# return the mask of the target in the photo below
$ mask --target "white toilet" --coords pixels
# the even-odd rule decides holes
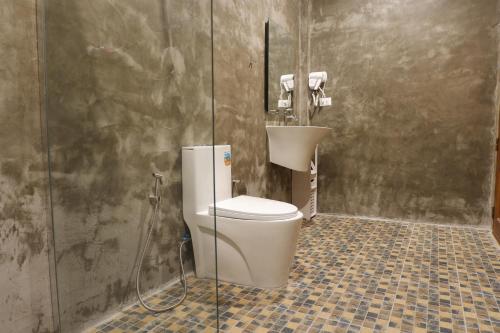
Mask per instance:
[[[190,230],[193,244],[197,278],[215,278],[215,254],[214,223],[216,214],[218,269],[218,278],[223,281],[261,288],[274,288],[286,285],[295,250],[301,222],[303,216],[294,205],[278,201],[248,196],[231,197],[231,149],[229,145],[201,146],[183,147],[182,155],[183,216]],[[213,157],[215,157],[215,208],[214,210]]]

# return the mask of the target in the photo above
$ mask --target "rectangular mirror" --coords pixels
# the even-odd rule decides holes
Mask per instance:
[[[292,29],[286,22],[282,22],[277,18],[269,17],[265,24],[265,61],[264,65],[265,69],[264,96],[266,111],[275,110],[279,108],[279,99],[288,99],[288,93],[284,90],[282,93],[281,89],[280,78],[284,75],[294,74],[297,66],[297,58],[294,52],[297,41],[294,37]],[[287,107],[282,104],[280,107]]]

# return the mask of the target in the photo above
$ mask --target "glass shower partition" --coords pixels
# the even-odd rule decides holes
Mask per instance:
[[[91,328],[107,331],[114,327],[127,331],[152,330],[157,327],[174,330],[186,326],[198,331],[210,328],[217,329],[217,308],[216,279],[200,279],[195,277],[192,245],[183,215],[182,174],[182,146],[213,145],[212,33],[211,0],[114,1],[44,0],[45,87],[47,128],[58,306],[61,332],[73,332]],[[179,245],[183,239],[188,241],[182,251],[188,289],[187,297],[181,305],[160,315],[155,315],[137,303],[135,277],[150,229],[150,244],[145,253],[139,287],[150,307],[163,308],[175,303],[183,297],[184,290],[180,278]]]

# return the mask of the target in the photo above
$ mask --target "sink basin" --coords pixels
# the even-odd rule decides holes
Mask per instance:
[[[304,172],[310,170],[310,162],[316,146],[331,130],[331,128],[314,126],[265,126],[269,139],[270,162],[295,170]]]

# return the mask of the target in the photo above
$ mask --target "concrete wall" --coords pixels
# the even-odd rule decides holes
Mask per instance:
[[[0,9],[0,201],[0,328],[1,332],[52,332],[54,328],[52,314],[48,252],[49,248],[48,244],[47,169],[45,161],[46,152],[42,147],[42,133],[38,78],[36,10],[36,0],[8,0],[2,2]]]
[[[333,100],[333,107],[326,108],[312,119],[312,124],[325,125],[333,128],[332,134],[322,143],[320,151],[319,211],[410,220],[477,225],[490,223],[490,200],[496,123],[494,101],[497,55],[495,25],[498,19],[496,0],[474,1],[465,0],[423,1],[363,0],[345,1],[312,0],[310,9],[310,71],[327,70],[330,78],[327,89]]]
[[[181,146],[212,143],[210,28],[210,2],[197,0],[144,2],[131,0],[86,2],[71,0],[52,0],[47,3],[47,41],[48,111],[54,212],[55,242],[61,321],[63,332],[76,331],[116,310],[120,305],[134,300],[134,264],[145,236],[149,205],[147,198],[152,185],[151,171],[160,171],[167,177],[163,193],[162,220],[154,234],[152,250],[145,268],[144,291],[178,277],[177,245],[183,231],[181,180]],[[233,177],[243,181],[235,192],[290,200],[290,171],[267,162],[265,125],[266,117],[263,108],[263,65],[264,21],[266,16],[274,15],[281,24],[294,26],[298,8],[286,5],[286,1],[214,1],[215,63],[216,143],[227,143],[233,146]]]
[[[320,211],[450,223],[479,224],[489,222],[489,205],[495,123],[494,93],[497,61],[495,31],[497,1],[322,1],[291,3],[284,0],[233,1],[214,1],[215,100],[215,142],[233,145],[233,178],[242,180],[236,192],[290,201],[290,171],[268,163],[263,104],[263,71],[264,19],[269,16],[295,34],[290,56],[296,57],[298,82],[306,82],[306,71],[326,69],[332,79],[328,87],[335,105],[317,115],[311,123],[330,126],[335,130],[320,149]],[[161,223],[155,231],[152,250],[146,264],[143,289],[154,288],[178,276],[177,242],[182,234],[180,148],[185,145],[212,143],[210,35],[210,1],[164,1],[160,2],[51,0],[47,2],[47,110],[53,189],[55,247],[62,331],[77,331],[134,299],[134,264],[145,235],[149,206],[147,199],[152,184],[151,171],[160,171],[166,175]],[[35,1],[10,1],[0,9],[0,123],[2,154],[0,160],[0,290],[1,296],[0,325],[11,332],[51,332],[54,328],[51,309],[48,246],[47,174],[38,94]],[[305,99],[296,94],[300,122],[305,125]]]
[[[274,117],[265,115],[263,102],[264,96],[264,23],[267,17],[271,17],[271,24],[278,25],[280,30],[290,32],[291,43],[284,57],[292,57],[296,59],[286,62],[298,64],[299,49],[299,27],[300,3],[282,0],[222,1],[215,1],[214,14],[214,46],[215,99],[216,105],[215,114],[216,126],[215,133],[216,143],[232,144],[233,153],[233,178],[242,180],[237,189],[238,194],[246,193],[286,201],[291,200],[291,175],[290,170],[270,163],[267,152],[267,135],[265,129],[266,120],[271,122]]]
[[[179,277],[178,243],[183,233],[181,178],[181,146],[197,144],[210,144],[212,140],[210,37],[210,14],[209,1],[84,1],[52,0],[47,2],[47,42],[48,112],[53,195],[55,243],[61,324],[63,332],[77,331],[116,309],[120,305],[135,300],[135,262],[144,242],[151,210],[147,199],[153,185],[152,171],[159,171],[165,175],[160,223],[154,231],[151,249],[146,260],[143,277],[143,291]]]

